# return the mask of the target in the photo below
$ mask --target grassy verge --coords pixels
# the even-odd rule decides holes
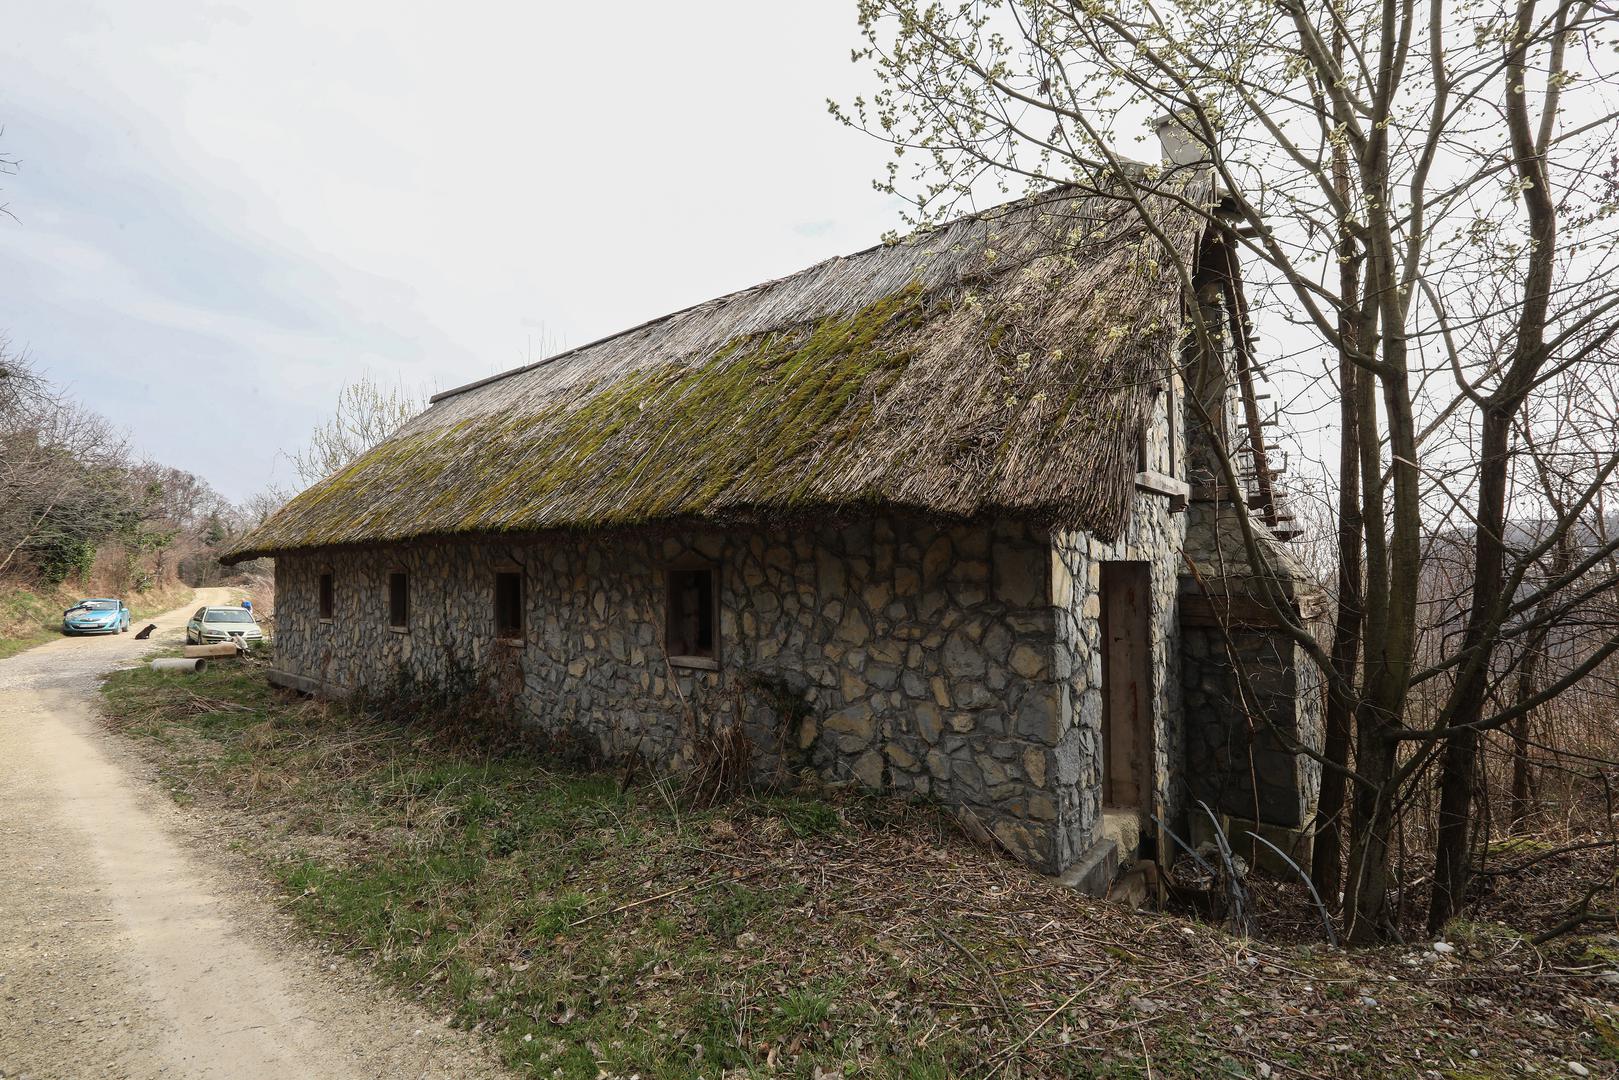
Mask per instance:
[[[0,660],[12,656],[26,649],[61,636],[62,611],[82,596],[61,588],[41,590],[10,583],[0,583]],[[188,586],[173,584],[135,595],[130,602],[132,623],[162,613],[189,602],[195,592]]]
[[[1589,976],[1558,971],[1521,942],[1481,933],[1448,955],[1405,950],[1353,956],[1261,945],[1168,917],[1136,914],[1076,895],[971,845],[933,811],[876,801],[759,798],[692,813],[659,785],[621,790],[616,774],[568,772],[534,757],[487,758],[444,749],[419,728],[387,726],[270,691],[258,669],[217,666],[199,677],[159,677],[142,668],[115,674],[104,687],[109,722],[154,761],[176,799],[229,822],[310,934],[332,948],[365,958],[384,979],[490,1037],[521,1074],[546,1077],[855,1076],[922,1078],[1008,1076],[1185,1077],[1566,1075],[1569,1058],[1600,1074],[1610,1017]]]

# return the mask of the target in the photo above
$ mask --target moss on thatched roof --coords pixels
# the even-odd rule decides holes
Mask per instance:
[[[667,521],[754,522],[879,506],[949,517],[1004,514],[1115,536],[1129,514],[1138,432],[1178,350],[1183,302],[1172,260],[1125,201],[1069,190],[1024,200],[709,302],[501,376],[444,394],[396,435],[298,496],[236,547],[231,560],[298,549],[435,536],[624,527]],[[1153,214],[1181,257],[1190,260],[1202,230],[1201,215],[1166,198]]]

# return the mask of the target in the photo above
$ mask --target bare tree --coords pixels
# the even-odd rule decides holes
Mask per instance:
[[[426,403],[420,395],[410,392],[400,384],[386,390],[368,373],[340,389],[335,413],[316,427],[306,448],[289,456],[302,483],[312,484],[339,471],[366,450],[384,440],[425,408]]]
[[[20,160],[9,154],[0,154],[0,176],[14,175],[20,165]],[[6,203],[0,203],[0,214],[15,220],[15,215]],[[4,137],[4,128],[0,126],[0,137]]]
[[[1263,317],[1297,338],[1295,361],[1327,349],[1322,382],[1340,381],[1346,435],[1340,469],[1340,617],[1329,649],[1280,602],[1274,614],[1321,668],[1334,706],[1328,765],[1346,778],[1351,798],[1345,916],[1350,941],[1374,941],[1392,930],[1394,823],[1409,786],[1441,759],[1446,774],[1432,918],[1442,921],[1466,884],[1465,840],[1473,804],[1469,760],[1479,733],[1512,722],[1521,706],[1493,707],[1486,690],[1505,631],[1566,580],[1532,581],[1541,546],[1510,553],[1502,542],[1514,420],[1550,379],[1600,363],[1605,336],[1591,330],[1616,325],[1614,191],[1601,171],[1617,113],[1599,57],[1613,44],[1613,13],[1595,0],[1496,0],[1483,4],[1378,0],[1319,6],[1300,0],[973,0],[945,5],[916,0],[863,0],[858,7],[867,45],[855,55],[877,78],[877,92],[833,113],[893,144],[897,155],[880,187],[912,197],[918,221],[936,220],[990,181],[1121,190],[1154,232],[1148,195],[1186,202],[1185,172],[1211,175],[1225,204],[1194,203],[1229,248],[1243,253]],[[1471,539],[1473,590],[1463,633],[1425,665],[1420,611],[1425,535],[1460,527]],[[1197,164],[1135,166],[1116,148],[1152,116],[1196,152]],[[1605,463],[1550,526],[1548,544],[1574,526],[1619,461],[1611,447]],[[1533,696],[1541,701],[1582,679],[1612,640]],[[1219,465],[1240,498],[1232,451]],[[1194,307],[1189,333],[1210,336]],[[1411,710],[1418,686],[1433,711]],[[1194,267],[1177,267],[1189,287]]]
[[[57,566],[51,554],[73,549],[81,559],[85,546],[128,526],[133,511],[126,482],[127,447],[124,438],[108,422],[62,394],[46,380],[26,357],[12,352],[0,340],[0,574],[12,568],[29,552]]]

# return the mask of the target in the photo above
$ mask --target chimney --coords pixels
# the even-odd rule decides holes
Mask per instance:
[[[1210,161],[1209,148],[1193,130],[1194,119],[1190,109],[1160,116],[1151,122],[1160,142],[1163,165],[1187,166]]]

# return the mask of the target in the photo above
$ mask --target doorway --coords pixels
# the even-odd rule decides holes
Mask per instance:
[[[1155,747],[1153,713],[1150,567],[1147,562],[1119,561],[1101,564],[1101,623],[1103,690],[1102,736],[1103,807],[1137,811],[1144,823],[1153,811]]]

